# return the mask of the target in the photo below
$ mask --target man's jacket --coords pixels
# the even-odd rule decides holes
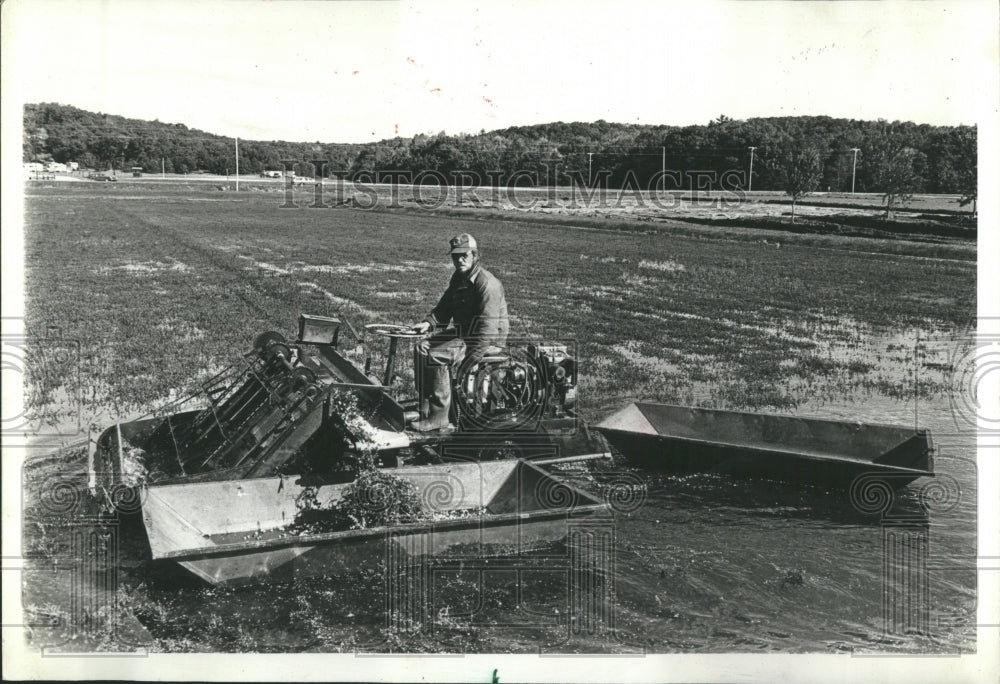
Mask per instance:
[[[453,273],[447,289],[426,320],[436,328],[442,328],[454,323],[457,335],[466,341],[467,346],[466,355],[473,356],[480,354],[490,345],[504,347],[509,331],[508,310],[503,286],[498,279],[477,263],[467,275],[457,271]]]

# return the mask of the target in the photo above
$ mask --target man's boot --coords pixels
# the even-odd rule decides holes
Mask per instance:
[[[411,427],[416,431],[425,432],[450,428],[448,417],[451,399],[451,392],[449,372],[447,366],[433,365],[426,365],[423,369],[423,379],[425,384],[422,391],[428,403],[426,417],[421,420],[412,423]]]

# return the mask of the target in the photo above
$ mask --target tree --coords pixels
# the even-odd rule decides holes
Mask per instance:
[[[959,127],[938,129],[929,137],[927,146],[921,149],[927,156],[926,190],[937,193],[960,193],[962,182],[961,176],[969,167],[975,165],[976,153],[976,131],[974,127],[959,126]]]
[[[964,202],[975,204],[976,128],[916,125],[908,122],[863,121],[811,116],[733,119],[723,115],[703,126],[644,126],[632,124],[561,122],[507,128],[473,136],[437,134],[346,145],[275,141],[240,141],[240,171],[282,168],[281,160],[298,160],[301,173],[309,160],[328,159],[327,171],[347,169],[376,172],[399,171],[477,172],[486,183],[490,172],[499,170],[508,179],[517,169],[539,174],[539,182],[565,184],[571,171],[586,173],[592,159],[594,173],[609,171],[608,185],[620,187],[630,177],[645,188],[662,167],[686,175],[681,185],[691,184],[695,172],[716,174],[716,187],[727,171],[743,169],[748,146],[755,146],[753,188],[782,191],[787,179],[802,176],[783,152],[809,147],[818,150],[825,175],[816,188],[829,186],[842,190],[850,186],[855,173],[851,148],[860,148],[856,178],[858,191],[882,193],[895,184],[882,182],[893,173],[880,172],[894,155],[901,155],[901,165],[913,171],[910,187],[937,193],[960,193]],[[22,158],[67,161],[93,160],[94,165],[131,163],[158,170],[161,162],[179,172],[206,169],[222,172],[233,169],[233,140],[183,126],[90,112],[52,102],[24,106]],[[892,191],[889,212],[901,197]],[[793,205],[811,186],[793,194]],[[559,160],[558,173],[547,176]],[[786,173],[786,163],[792,164],[793,174]]]
[[[953,135],[955,155],[962,161],[956,164],[957,185],[961,196],[959,201],[961,206],[965,206],[971,203],[973,217],[977,214],[978,185],[977,160],[977,132],[975,128],[961,127]]]
[[[911,198],[914,193],[923,189],[925,171],[927,167],[927,156],[914,145],[916,140],[912,124],[887,123],[880,121],[878,125],[870,130],[868,138],[864,143],[859,160],[870,183],[869,190],[881,193],[886,207],[885,220],[889,219],[897,205]]]
[[[802,146],[796,145],[785,154],[779,167],[781,189],[792,198],[792,211],[791,222],[795,223],[795,216],[796,204],[799,199],[816,190],[823,176],[822,158],[819,150],[811,146]]]
[[[959,202],[960,206],[965,206],[972,203],[972,215],[977,217],[977,201],[978,197],[977,186],[977,167],[973,167],[963,175],[963,180],[961,196]]]
[[[879,152],[874,175],[875,187],[882,193],[886,209],[885,219],[889,220],[896,205],[911,199],[914,193],[920,190],[923,182],[922,172],[926,158],[921,152],[911,147],[900,147],[895,149],[891,146]]]

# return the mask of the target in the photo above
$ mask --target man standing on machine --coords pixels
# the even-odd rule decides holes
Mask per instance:
[[[467,358],[471,363],[483,357],[491,347],[504,347],[509,331],[508,311],[503,286],[497,278],[481,266],[477,242],[473,236],[464,233],[450,239],[450,253],[455,269],[447,289],[438,303],[424,321],[412,327],[413,332],[422,334],[433,330],[435,334],[415,345],[414,365],[416,385],[420,401],[421,419],[412,424],[412,428],[421,432],[450,429],[449,412],[452,391],[450,374]]]

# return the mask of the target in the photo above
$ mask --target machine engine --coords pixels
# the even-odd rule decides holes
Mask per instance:
[[[564,418],[576,403],[577,364],[569,354],[566,345],[541,345],[529,344],[523,349],[512,348],[496,354],[486,356],[477,362],[463,366],[458,375],[456,408],[458,424],[464,429],[479,430],[517,429],[535,429],[541,419]]]

